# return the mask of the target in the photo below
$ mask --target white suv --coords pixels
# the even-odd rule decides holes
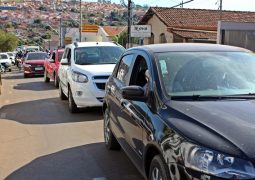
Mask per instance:
[[[124,48],[121,46],[111,42],[86,42],[78,43],[74,43],[66,46],[63,56],[61,60],[60,65],[58,72],[59,82],[59,94],[61,99],[63,100],[68,98],[69,104],[69,110],[73,113],[78,111],[78,108],[83,107],[102,106],[103,98],[105,94],[105,84],[108,78],[111,74],[117,61],[121,55],[124,51]]]

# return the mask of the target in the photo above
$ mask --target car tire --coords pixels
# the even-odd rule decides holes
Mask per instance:
[[[56,74],[54,74],[54,85],[57,89],[59,87],[59,83],[58,78]]]
[[[68,94],[68,104],[70,113],[77,113],[79,109],[78,108],[75,102],[74,101],[72,93],[70,88],[69,87]]]
[[[10,68],[9,71],[10,72],[13,70]]]
[[[49,83],[50,81],[50,80],[47,76],[47,71],[45,69],[44,74],[44,81],[45,83]]]
[[[26,74],[24,74],[24,78],[28,78],[28,75]]]
[[[67,96],[63,93],[62,87],[59,85],[59,96],[61,100],[67,100]]]
[[[169,170],[165,162],[164,161],[163,157],[160,155],[156,155],[152,160],[150,165],[149,176],[149,180],[161,180],[159,179],[165,180],[169,180],[171,179],[170,176]]]
[[[119,150],[121,147],[117,140],[113,134],[110,128],[110,120],[109,111],[107,107],[104,113],[104,138],[105,144],[107,149],[112,150]]]

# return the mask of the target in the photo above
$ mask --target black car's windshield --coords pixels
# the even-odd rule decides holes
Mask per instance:
[[[93,64],[115,64],[121,55],[124,51],[124,48],[122,48],[118,46],[98,46],[94,47],[84,47],[76,48],[74,52],[75,62],[75,63],[80,65]]]
[[[29,53],[27,56],[26,60],[44,60],[45,58],[49,58],[48,57],[47,53]]]
[[[157,53],[156,56],[159,65],[163,83],[166,93],[170,96],[192,96],[196,95],[203,96],[211,96],[242,95],[255,93],[255,55],[251,53],[241,52],[167,52],[163,53]]]

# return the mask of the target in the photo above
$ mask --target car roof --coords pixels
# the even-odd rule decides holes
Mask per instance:
[[[118,46],[117,44],[113,42],[75,42],[75,43],[70,44],[65,47],[68,47],[75,46],[76,43],[77,43],[78,47],[88,47],[103,46]]]
[[[194,43],[166,43],[162,44],[158,44],[146,45],[133,48],[130,49],[144,49],[148,51],[150,51],[154,53],[165,52],[252,52],[246,49],[232,46],[231,46],[216,44],[195,43]]]

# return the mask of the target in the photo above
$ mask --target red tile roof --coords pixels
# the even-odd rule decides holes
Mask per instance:
[[[124,26],[117,26],[119,27],[115,26],[103,26],[104,31],[108,34],[108,36],[112,37],[118,35],[127,28]]]
[[[169,29],[167,30],[174,34],[183,38],[192,39],[203,39],[216,40],[217,38],[217,32],[213,31],[196,31],[192,30],[178,29]]]
[[[184,8],[184,9],[179,8],[151,7],[146,13],[142,19],[139,23],[140,24],[146,24],[146,23],[154,14],[168,27],[174,27],[178,26],[179,27],[184,26],[203,27],[216,28],[217,24],[220,19],[220,12],[217,10],[195,9],[188,9]],[[244,22],[255,22],[255,12],[233,11],[222,11],[222,21]]]

